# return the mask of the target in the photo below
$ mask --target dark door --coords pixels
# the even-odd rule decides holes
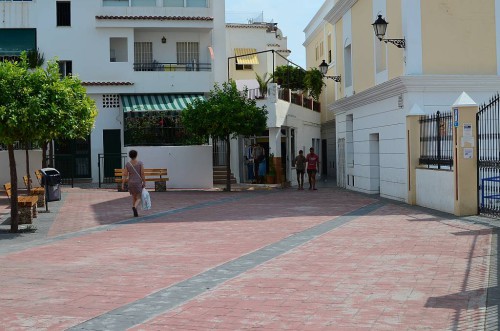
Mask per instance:
[[[104,178],[114,178],[114,169],[122,168],[121,159],[121,129],[115,129],[113,130],[103,130],[103,137],[104,159]]]
[[[321,174],[326,177],[328,172],[328,166],[327,168],[328,163],[327,150],[327,141],[328,140],[324,139],[322,141],[322,148],[321,152],[322,156],[322,160],[320,160],[321,164]]]

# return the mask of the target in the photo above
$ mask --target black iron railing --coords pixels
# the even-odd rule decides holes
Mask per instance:
[[[157,71],[174,72],[197,71],[212,71],[211,63],[200,63],[196,62],[178,63],[163,63],[154,61],[152,62],[137,62],[133,64],[134,71]]]
[[[478,205],[479,213],[498,218],[500,217],[500,97],[497,93],[493,98],[491,98],[489,103],[480,106],[476,117],[477,125],[477,140],[478,144],[477,151],[477,161],[478,167],[477,174],[480,191]]]
[[[437,114],[421,116],[419,121],[420,123],[420,153],[419,164],[438,168],[436,169],[446,168],[451,169],[453,166],[453,149],[452,114],[451,112],[441,113],[438,110]]]

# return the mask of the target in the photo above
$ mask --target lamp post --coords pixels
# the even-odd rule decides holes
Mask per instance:
[[[322,60],[322,62],[319,66],[319,69],[324,78],[331,79],[332,79],[336,82],[341,82],[341,76],[327,76],[326,74],[328,70],[328,64],[324,61],[326,60]]]
[[[382,15],[378,15],[378,17],[372,25],[376,36],[380,41],[384,41],[386,43],[391,43],[395,45],[396,47],[405,49],[405,39],[384,39],[384,37],[386,33],[388,23],[383,17],[382,19]]]

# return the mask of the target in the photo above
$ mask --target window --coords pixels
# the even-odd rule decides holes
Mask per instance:
[[[317,44],[315,47],[315,60],[317,61],[319,58],[319,49]]]
[[[187,64],[198,63],[199,61],[199,43],[197,42],[177,42],[177,63],[182,64]]]
[[[57,20],[57,26],[71,26],[71,3],[66,1],[60,1],[56,2],[56,8],[57,14],[56,12]]]
[[[207,0],[186,0],[186,7],[207,7]]]
[[[253,65],[249,64],[236,64],[236,70],[253,70]]]
[[[59,61],[58,60],[59,70],[61,77],[71,76],[72,74],[72,61]]]
[[[152,68],[151,64],[153,63],[153,47],[152,42],[134,42],[134,69],[138,71],[150,71]]]
[[[351,44],[350,44],[344,48],[344,56],[345,76],[345,86],[348,87],[352,86],[352,69],[351,48]]]
[[[103,0],[103,6],[111,6],[124,7],[128,7],[129,5],[129,0]]]
[[[327,39],[328,37],[327,42],[328,58],[328,63],[331,63],[332,61],[332,38],[331,34],[328,34]]]
[[[163,6],[166,7],[199,7],[204,8],[208,7],[208,1],[206,0],[163,0]]]
[[[128,62],[128,61],[127,38],[110,38],[110,62]]]
[[[345,151],[346,155],[346,162],[348,167],[353,167],[354,165],[354,149],[353,128],[353,116],[354,115],[350,114],[346,116],[346,147]]]
[[[131,2],[131,6],[134,7],[156,7],[156,0],[132,0]]]

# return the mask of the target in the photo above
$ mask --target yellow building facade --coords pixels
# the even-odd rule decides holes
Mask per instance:
[[[431,114],[449,111],[455,100],[464,91],[478,104],[484,103],[500,89],[500,0],[326,0],[305,29],[305,47],[308,67],[317,67],[324,59],[328,66],[327,76],[340,76],[340,82],[325,78],[326,85],[321,96],[322,104],[327,104],[328,111],[322,113],[322,139],[328,142],[329,150],[335,149],[335,173],[338,185],[349,189],[408,202],[408,146],[406,118],[415,114]],[[382,41],[375,35],[373,24],[379,15],[388,22],[387,29]],[[322,54],[320,44],[325,48]],[[327,45],[332,45],[331,53]]]

